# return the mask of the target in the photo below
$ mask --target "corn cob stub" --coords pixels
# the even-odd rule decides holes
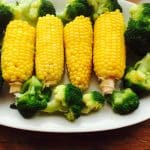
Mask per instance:
[[[34,27],[30,26],[27,22],[19,20],[14,20],[9,23],[6,29],[6,31],[3,43],[1,60],[2,68],[2,75],[5,80],[9,83],[10,87],[10,92],[18,92],[23,82],[29,78],[32,75],[34,62],[34,55],[35,35],[35,31]]]
[[[35,59],[36,65],[36,74],[39,80],[40,79],[44,84],[47,87],[55,85],[60,81],[63,74],[64,68],[64,56],[63,37],[63,25],[60,19],[52,15],[47,15],[43,17],[40,17],[37,24],[36,33],[36,61]]]
[[[93,57],[94,70],[98,78],[102,81],[100,87],[101,89],[104,94],[111,93],[114,89],[114,81],[117,80],[121,79],[124,73],[125,67],[125,58],[126,60],[125,53],[125,49],[124,30],[124,21],[122,13],[121,14],[119,10],[117,10],[113,12],[108,12],[104,14],[103,14],[96,20],[94,28],[94,59]]]
[[[83,90],[87,89],[89,85],[90,77],[91,79],[92,55],[92,48],[93,36],[92,25],[90,19],[87,17],[82,16],[78,16],[71,22],[66,25],[64,31],[64,37],[66,52],[67,69],[68,69],[69,76],[71,83]]]

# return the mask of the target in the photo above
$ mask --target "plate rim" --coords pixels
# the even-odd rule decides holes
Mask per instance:
[[[93,129],[89,128],[80,128],[82,129],[77,128],[74,130],[73,130],[69,128],[67,130],[67,128],[62,130],[62,128],[58,129],[55,129],[55,130],[51,128],[42,129],[39,127],[40,128],[34,127],[30,128],[32,127],[27,128],[29,127],[23,125],[23,126],[21,125],[11,124],[4,121],[0,120],[0,125],[11,128],[20,130],[29,131],[37,132],[52,133],[86,133],[97,132],[108,131],[112,130],[119,129],[126,127],[132,126],[140,123],[150,119],[150,116],[146,115],[148,116],[145,116],[141,119],[135,119],[137,120],[131,123],[129,122],[124,125],[125,124],[115,126],[110,128],[99,128],[97,127]],[[119,2],[123,2],[128,4],[130,5],[134,5],[135,3],[127,1],[121,0],[119,0]]]

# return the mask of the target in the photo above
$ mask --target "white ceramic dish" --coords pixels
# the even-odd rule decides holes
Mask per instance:
[[[150,118],[150,98],[148,97],[142,99],[141,102],[139,109],[138,109],[133,113],[129,115],[124,116],[120,116],[120,115],[114,113],[108,105],[104,105],[106,106],[100,111],[87,116],[83,116],[79,118],[79,119],[72,123],[68,121],[63,117],[50,115],[37,115],[37,116],[33,118],[28,120],[23,118],[17,111],[9,108],[10,103],[12,103],[12,100],[1,100],[0,103],[0,125],[2,125],[20,129],[35,131],[46,132],[60,132],[67,133],[72,132],[70,133],[81,132],[88,132],[99,131],[110,130],[124,127],[139,123]],[[127,21],[129,17],[129,12],[128,14],[129,8],[134,4],[123,0],[119,0],[120,3],[123,8],[125,19]],[[54,4],[59,12],[60,11],[64,6],[67,0],[53,0]],[[93,78],[91,84],[90,89],[97,89],[98,91],[98,85],[95,81],[97,80]],[[66,81],[66,76],[65,79]]]

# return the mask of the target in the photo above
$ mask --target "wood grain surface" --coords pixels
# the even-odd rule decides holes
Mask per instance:
[[[0,126],[0,150],[150,150],[150,120],[134,126],[116,130],[112,131],[99,132],[95,133],[77,134],[54,134],[24,131],[9,128]]]
[[[0,126],[0,150],[150,150],[150,120],[147,121],[142,123],[134,126],[128,127],[125,128],[112,131],[100,132],[95,133],[77,134],[52,134],[46,133],[32,132],[19,130],[6,127]],[[135,2],[139,2],[141,0],[130,0]]]

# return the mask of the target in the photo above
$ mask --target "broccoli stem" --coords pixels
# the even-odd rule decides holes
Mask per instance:
[[[46,108],[43,110],[41,111],[51,113],[59,111],[60,103],[58,101],[52,100],[48,103],[48,104]]]

